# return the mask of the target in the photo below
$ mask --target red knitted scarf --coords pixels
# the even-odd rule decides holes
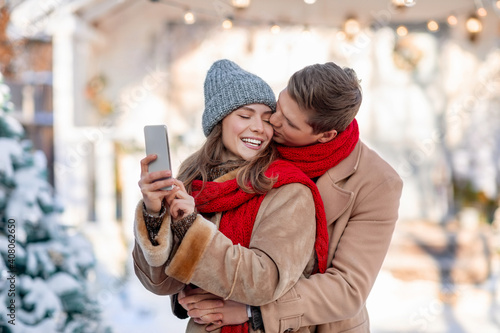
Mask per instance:
[[[299,147],[291,147],[278,145],[278,150],[282,158],[291,162],[306,174],[308,177],[313,178],[323,175],[326,171],[335,166],[353,151],[359,139],[359,131],[356,119],[355,118],[346,129],[329,142],[325,143],[320,143],[309,146]]]
[[[223,212],[219,228],[222,233],[232,240],[233,244],[239,244],[245,247],[249,247],[252,230],[259,207],[265,196],[254,193],[246,193],[239,188],[236,179],[223,182],[207,182],[202,192],[199,192],[203,185],[202,181],[196,180],[192,183],[192,194],[195,199],[198,212],[205,213]],[[277,188],[283,185],[293,183],[300,183],[309,187],[313,195],[316,211],[316,232],[315,249],[318,261],[318,271],[322,273],[327,269],[328,237],[325,213],[323,203],[318,190],[314,183],[296,167],[285,161],[279,160],[272,163],[265,173],[269,178],[279,177],[272,188]],[[222,333],[248,333],[248,323],[240,325],[222,327]]]

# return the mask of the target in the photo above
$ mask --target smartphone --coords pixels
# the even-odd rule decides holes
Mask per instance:
[[[144,127],[145,145],[147,155],[153,154],[157,154],[157,159],[151,162],[148,166],[148,171],[151,172],[167,170],[171,170],[171,165],[169,144],[167,127],[164,125],[148,125]],[[173,186],[163,187],[162,190],[172,190]],[[159,180],[169,179],[168,178],[159,179]]]

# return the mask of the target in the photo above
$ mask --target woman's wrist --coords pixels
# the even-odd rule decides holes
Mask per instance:
[[[156,239],[162,224],[164,218],[167,211],[165,206],[163,202],[161,208],[159,212],[155,214],[150,214],[147,209],[143,201],[143,216],[148,233],[148,237],[154,246],[160,245]]]
[[[179,241],[183,241],[182,240],[189,229],[194,222],[197,216],[197,214],[196,209],[194,212],[177,221],[172,222],[171,227],[172,230],[174,234],[175,234]]]
[[[144,206],[144,211],[147,212],[145,213],[154,217],[158,217],[162,212],[162,208],[164,207],[162,203],[162,206],[161,206],[159,211],[153,211],[149,209],[145,206],[145,203]]]

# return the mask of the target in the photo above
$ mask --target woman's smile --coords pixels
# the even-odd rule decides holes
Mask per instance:
[[[266,148],[273,136],[273,129],[269,121],[272,111],[267,105],[261,104],[250,104],[237,109],[227,116],[222,121],[222,140],[226,150],[224,160],[235,159],[240,159],[249,160],[256,156],[261,150]]]
[[[262,139],[250,138],[243,138],[241,139],[248,148],[253,149],[260,149],[263,142],[263,140]]]

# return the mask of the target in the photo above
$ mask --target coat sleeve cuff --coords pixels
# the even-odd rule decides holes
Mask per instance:
[[[268,304],[264,305],[260,307],[262,320],[264,324],[265,332],[284,332],[288,330],[298,331],[301,326],[302,314],[297,311],[301,297],[293,286],[287,293],[277,300]]]
[[[201,215],[197,215],[196,219],[188,230],[174,256],[167,267],[165,271],[166,274],[186,284],[190,283],[196,268],[211,241],[214,237],[217,230],[216,226],[211,222],[204,219]]]
[[[180,319],[185,319],[189,317],[187,313],[187,310],[182,307],[178,302],[178,294],[175,294],[171,296],[171,301],[172,311],[174,314],[174,315]]]
[[[158,245],[154,246],[149,239],[147,230],[143,215],[143,201],[140,200],[136,208],[134,226],[134,235],[136,240],[142,251],[147,262],[150,266],[157,267],[164,265],[170,255],[172,248],[173,238],[170,226],[170,215],[166,213],[156,239],[158,241]]]

